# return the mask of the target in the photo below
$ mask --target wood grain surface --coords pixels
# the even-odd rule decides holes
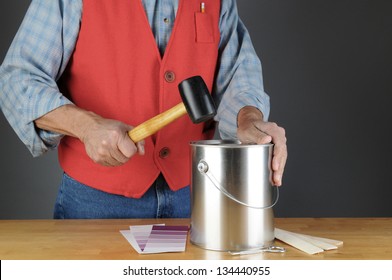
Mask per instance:
[[[189,243],[189,233],[186,252],[145,255],[139,255],[118,231],[128,229],[130,225],[143,225],[157,223],[164,223],[168,225],[189,225],[190,219],[168,219],[156,220],[152,219],[114,220],[0,220],[0,259],[5,260],[32,259],[69,260],[73,259],[88,260],[120,260],[135,259],[146,260],[173,259],[182,260],[227,259],[238,260],[242,259],[289,260],[358,260],[362,259],[371,260],[392,260],[392,218],[277,218],[274,225],[281,229],[298,233],[340,240],[345,243],[337,249],[327,251],[313,255],[309,255],[295,248],[276,240],[274,245],[286,247],[286,253],[260,253],[251,255],[233,256],[226,252],[221,252],[206,250]]]

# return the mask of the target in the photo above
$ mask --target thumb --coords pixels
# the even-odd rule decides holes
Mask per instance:
[[[131,130],[135,127],[128,125],[127,138],[136,145],[137,151],[139,155],[144,155],[145,153],[145,147],[144,149],[145,141],[143,140],[141,140],[135,143],[133,139],[131,138],[130,134]]]
[[[136,144],[139,155],[143,155],[145,154],[145,150],[144,145],[145,143],[143,139],[142,141],[140,141],[137,143]]]
[[[123,137],[119,139],[118,145],[118,149],[120,150],[122,154],[128,158],[130,158],[137,152],[137,148],[134,142],[129,138],[128,133],[125,133]]]

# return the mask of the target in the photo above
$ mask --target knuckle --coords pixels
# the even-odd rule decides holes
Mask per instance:
[[[105,163],[105,162],[102,157],[101,157],[97,155],[98,156],[92,157],[93,162],[99,164],[104,165]]]
[[[111,130],[109,133],[110,140],[111,139],[117,139],[119,138],[121,134],[119,130]]]
[[[278,127],[277,123],[273,122],[270,122],[270,125],[271,129],[277,129]]]
[[[104,150],[109,146],[109,142],[105,139],[103,139],[100,143],[100,148],[99,146],[98,150]]]
[[[97,156],[100,160],[101,159],[105,157],[107,153],[107,150],[105,146],[102,146],[98,148],[97,151]]]

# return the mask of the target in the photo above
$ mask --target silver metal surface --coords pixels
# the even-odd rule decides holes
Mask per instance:
[[[206,140],[191,143],[192,161],[192,177],[191,181],[192,191],[192,206],[190,238],[192,243],[206,249],[225,251],[239,251],[261,249],[272,245],[274,238],[274,217],[272,207],[277,199],[276,187],[271,185],[271,161],[273,144],[259,145],[246,145],[233,141]]]
[[[259,206],[251,205],[241,201],[232,195],[221,185],[220,184],[213,174],[209,169],[208,165],[204,160],[200,160],[198,167],[199,172],[205,174],[210,180],[213,183],[214,187],[218,189],[223,194],[227,197],[236,202],[240,204],[251,208],[260,209],[265,209],[272,208],[277,202],[279,198],[279,192],[278,188],[272,188],[274,189],[276,193],[274,202],[272,204],[265,206]]]

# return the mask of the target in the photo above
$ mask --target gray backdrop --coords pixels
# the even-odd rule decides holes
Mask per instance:
[[[287,129],[289,156],[279,202],[274,209],[277,217],[380,217],[392,216],[391,188],[389,177],[392,165],[391,161],[392,149],[387,135],[390,128],[392,92],[391,80],[392,50],[392,1],[386,0],[238,0],[240,15],[247,26],[258,54],[262,58],[265,88],[271,97],[271,119]],[[27,150],[10,127],[2,114],[0,114],[1,143],[0,148],[0,219],[51,218],[61,172],[58,165],[56,151],[39,158],[32,158]],[[0,61],[4,57],[30,2],[26,0],[0,1]]]

